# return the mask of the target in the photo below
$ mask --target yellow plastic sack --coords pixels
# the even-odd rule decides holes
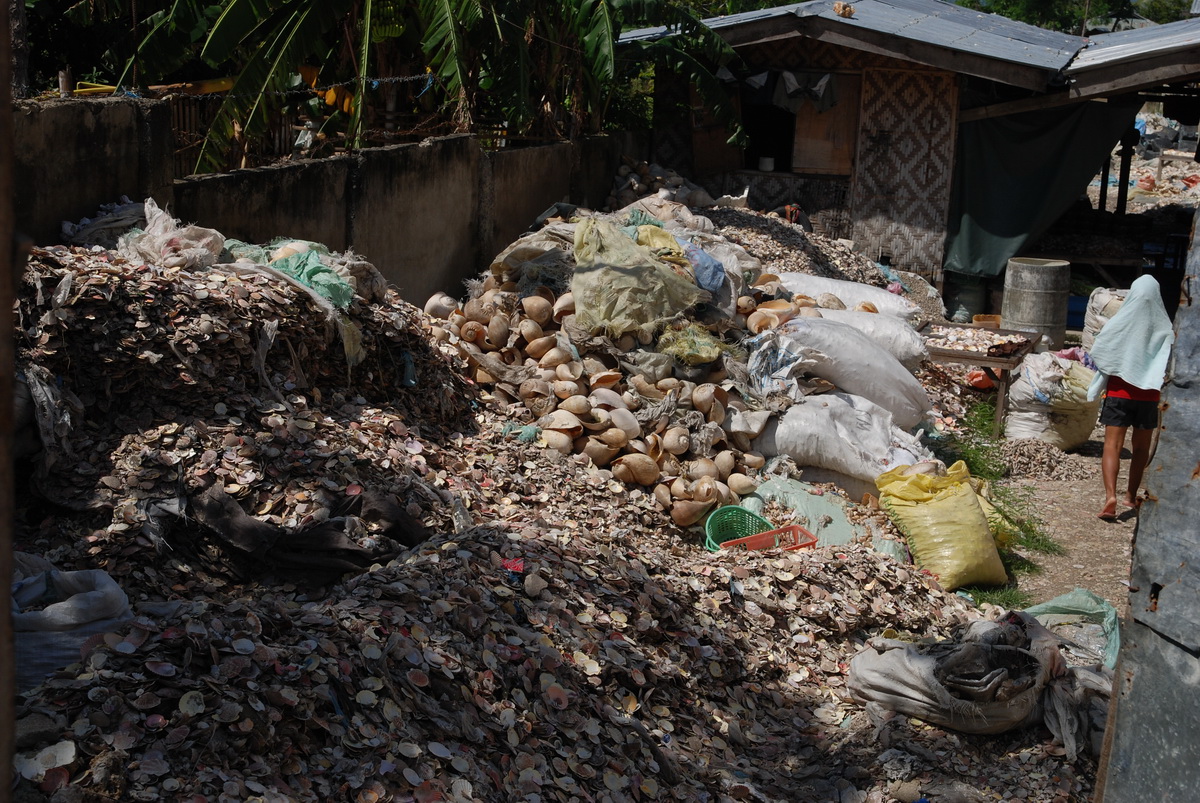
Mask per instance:
[[[988,521],[970,481],[970,474],[964,462],[959,461],[948,469],[945,477],[923,474],[902,477],[905,466],[898,466],[876,478],[881,504],[907,539],[916,564],[934,574],[944,589],[953,590],[966,585],[998,585],[1006,582],[1007,576],[994,543]]]
[[[576,323],[591,333],[603,332],[614,337],[627,332],[655,333],[666,321],[709,296],[691,281],[680,276],[645,247],[638,245],[611,222],[587,217],[576,226],[574,248],[576,267],[571,283],[576,309]]]

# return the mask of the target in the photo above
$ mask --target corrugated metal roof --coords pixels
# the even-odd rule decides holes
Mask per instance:
[[[1123,61],[1131,61],[1174,53],[1183,50],[1192,49],[1197,51],[1197,57],[1200,61],[1200,19],[1189,19],[1161,25],[1091,36],[1088,46],[1080,53],[1066,70],[1067,74],[1073,74]]]
[[[895,36],[947,49],[1057,72],[1068,63],[1084,42],[1078,37],[1050,31],[995,15],[973,11],[942,0],[856,0],[853,4],[856,13],[850,19],[834,14],[832,0],[812,0],[775,8],[707,19],[704,23],[717,32],[765,20],[788,17],[817,17],[844,25],[848,32],[856,29]],[[625,40],[655,38],[668,32],[664,27],[629,32],[623,36]]]

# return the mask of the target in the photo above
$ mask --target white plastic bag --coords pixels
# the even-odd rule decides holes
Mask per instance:
[[[815,298],[823,293],[830,293],[838,298],[849,308],[863,302],[872,303],[880,313],[906,318],[919,312],[919,308],[911,302],[884,289],[856,282],[820,277],[802,273],[783,273],[780,278],[784,287],[791,292]]]
[[[1128,291],[1123,289],[1097,287],[1090,294],[1085,313],[1084,329],[1082,335],[1082,347],[1090,352],[1096,335],[1108,321],[1120,308]]]
[[[906,320],[890,315],[851,310],[841,310],[821,309],[820,313],[823,319],[847,324],[865,334],[890,353],[911,372],[915,371],[928,356],[928,352],[924,339]]]
[[[120,238],[117,248],[120,254],[130,260],[164,268],[209,268],[216,263],[224,247],[224,236],[215,230],[192,225],[181,226],[167,211],[160,209],[151,197],[145,200],[146,230],[140,231],[134,230]]]
[[[769,422],[759,437],[753,441],[754,448],[767,457],[788,455],[802,468],[809,466],[827,469],[867,482],[873,482],[878,475],[897,465],[912,464],[932,457],[915,437],[896,427],[888,411],[866,399],[843,393],[829,393],[808,397],[789,408],[783,416]]]
[[[127,596],[111,576],[101,570],[67,571],[51,570],[13,583],[11,605],[15,647],[17,690],[23,691],[38,685],[50,674],[81,659],[80,650],[91,636],[114,631],[132,616]]]
[[[1009,392],[1008,411],[1005,418],[1005,437],[1010,440],[1036,438],[1063,450],[1075,448],[1088,441],[1096,423],[1101,401],[1088,401],[1086,393],[1095,373],[1078,362],[1058,357],[1049,352],[1028,355],[1017,369],[1017,379],[1013,382]]]
[[[895,357],[871,338],[848,324],[820,318],[793,318],[779,329],[769,330],[750,342],[754,348],[749,361],[750,377],[761,392],[775,390],[806,372],[831,382],[840,390],[869,400],[888,410],[898,426],[908,429],[920,423],[931,406],[924,388]]]

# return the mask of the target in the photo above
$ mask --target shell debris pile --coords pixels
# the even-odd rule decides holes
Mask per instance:
[[[190,271],[152,269],[100,248],[60,247],[36,251],[20,282],[17,310],[18,365],[56,414],[37,481],[38,491],[62,506],[112,510],[107,534],[135,532],[146,522],[145,501],[174,498],[216,482],[255,515],[288,528],[325,520],[338,501],[367,489],[398,495],[427,510],[444,505],[435,494],[415,495],[414,484],[425,470],[422,441],[471,425],[473,389],[423,334],[420,312],[389,291],[383,305],[357,300],[348,310],[346,332],[338,336],[305,293],[264,275],[240,275],[215,268]],[[343,339],[353,337],[363,350],[360,363],[348,366]]]
[[[575,455],[583,463],[609,469],[620,482],[652,488],[655,499],[679,526],[697,525],[718,506],[734,503],[757,487],[756,473],[765,465],[765,457],[753,449],[752,436],[735,437],[722,426],[733,411],[760,409],[763,401],[744,394],[728,359],[712,359],[697,366],[677,366],[673,375],[655,379],[630,364],[628,352],[656,346],[663,352],[668,335],[682,335],[681,328],[711,337],[716,351],[736,352],[742,339],[780,325],[794,317],[821,317],[821,309],[846,309],[846,304],[829,292],[815,298],[783,292],[779,275],[765,271],[772,267],[730,241],[725,243],[747,254],[747,263],[763,266],[747,277],[733,316],[706,328],[688,320],[670,324],[657,336],[643,332],[612,338],[587,332],[576,326],[575,296],[569,289],[569,272],[574,263],[568,249],[559,256],[568,276],[555,275],[550,284],[532,284],[521,265],[514,268],[499,258],[464,301],[439,292],[426,301],[433,339],[453,347],[472,368],[474,379],[539,430],[539,443],[564,455]],[[874,305],[863,301],[854,309],[876,313]],[[544,276],[544,262],[531,269]]]
[[[1065,452],[1053,445],[1034,438],[1006,440],[1001,444],[1001,458],[1008,468],[1008,477],[1018,479],[1089,480],[1094,478],[1093,474],[1079,458]]]
[[[1007,344],[1018,344],[1023,345],[1029,342],[1028,338],[1019,334],[999,332],[988,328],[960,327],[935,324],[929,327],[926,343],[928,347],[959,351],[981,352],[986,353],[989,349]]]

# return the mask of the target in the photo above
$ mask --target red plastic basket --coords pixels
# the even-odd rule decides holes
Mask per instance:
[[[741,547],[747,550],[758,550],[780,548],[787,550],[796,550],[815,546],[817,542],[817,537],[800,525],[791,525],[725,542],[720,545],[721,549]]]

